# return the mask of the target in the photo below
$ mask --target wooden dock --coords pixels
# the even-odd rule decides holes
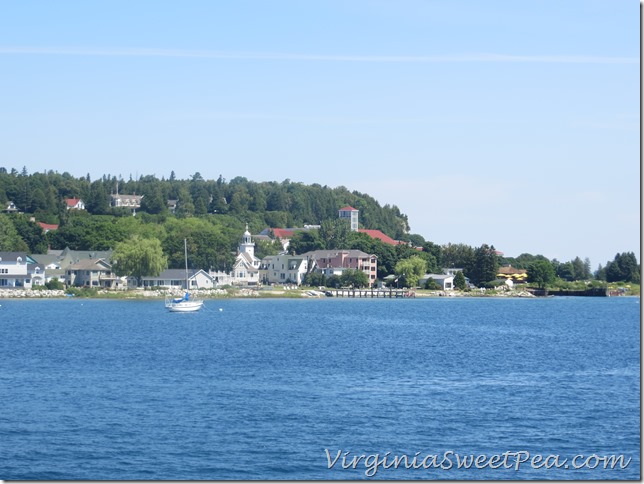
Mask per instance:
[[[333,289],[326,291],[327,296],[336,297],[363,298],[412,298],[416,296],[415,292],[413,290],[405,289],[395,289]]]

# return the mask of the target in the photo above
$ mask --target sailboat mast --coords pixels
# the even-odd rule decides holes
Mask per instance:
[[[188,271],[187,252],[187,239],[184,239],[184,254],[185,264],[186,284],[186,291],[190,290],[189,289],[189,280]]]

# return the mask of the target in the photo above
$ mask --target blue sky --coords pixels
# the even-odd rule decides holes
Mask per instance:
[[[0,21],[0,166],[38,172],[52,170],[96,178],[102,175],[188,177],[199,171],[206,179],[244,177],[256,181],[289,180],[348,188],[372,195],[382,204],[396,204],[409,218],[411,231],[437,243],[493,244],[510,257],[526,252],[564,260],[589,257],[594,268],[624,251],[640,252],[640,4],[634,1],[552,0],[528,2],[443,0],[255,1],[44,1],[3,2]]]

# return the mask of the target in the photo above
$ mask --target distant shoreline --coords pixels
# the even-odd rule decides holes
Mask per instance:
[[[0,293],[0,299],[87,299],[124,300],[164,300],[166,296],[182,295],[184,291],[156,291],[142,290],[110,291],[102,290],[85,294],[70,294],[66,290],[2,289]],[[380,299],[396,299],[396,297],[382,296],[388,292],[384,290],[379,297],[372,297],[368,295],[359,296],[329,297],[325,296],[322,291],[302,289],[265,289],[236,288],[232,289],[225,289],[205,290],[193,292],[192,296],[207,300],[236,299]],[[418,290],[412,292],[412,297],[402,297],[398,299],[431,298],[534,298],[538,297],[525,290],[485,291],[438,291]],[[618,296],[619,297],[640,297],[638,293]],[[367,293],[363,289],[363,294]]]

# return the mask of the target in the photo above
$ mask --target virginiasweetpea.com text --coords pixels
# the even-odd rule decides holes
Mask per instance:
[[[568,470],[591,469],[602,469],[611,470],[626,469],[633,459],[622,455],[579,454],[569,457],[553,454],[546,455],[527,451],[508,451],[501,453],[488,455],[484,454],[462,454],[449,450],[439,454],[417,452],[413,455],[405,454],[380,453],[366,454],[353,454],[349,451],[325,449],[328,468],[355,469],[364,468],[366,477],[374,477],[380,470],[395,469],[439,469],[443,470],[458,469],[505,469],[518,471],[522,468],[529,467],[533,469],[564,469]]]

